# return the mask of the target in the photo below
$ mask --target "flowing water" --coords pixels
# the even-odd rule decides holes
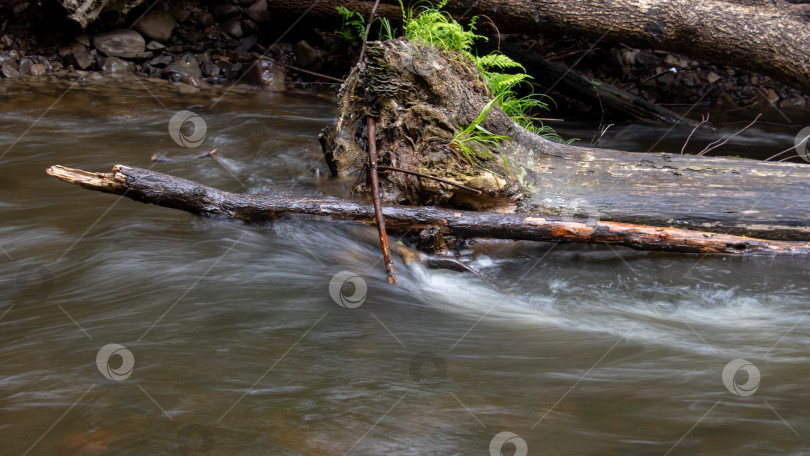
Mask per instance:
[[[266,226],[196,216],[72,186],[45,175],[45,167],[56,164],[103,172],[120,162],[194,179],[229,191],[346,196],[353,181],[328,178],[314,135],[334,117],[333,100],[304,95],[235,92],[221,98],[176,96],[159,90],[73,89],[65,95],[35,87],[16,87],[0,96],[0,453],[11,455],[341,455],[401,455],[810,454],[810,325],[806,258],[742,258],[637,252],[630,249],[538,243],[481,242],[457,251],[459,257],[497,284],[497,289],[470,275],[396,263],[400,286],[387,285],[372,230],[350,224],[287,218]],[[208,133],[199,148],[184,148],[173,141],[166,126],[179,109],[197,113],[206,123]],[[662,132],[631,125],[610,137],[608,146],[646,149]],[[208,158],[193,157],[216,147],[237,178]],[[774,138],[763,135],[759,145],[772,145]],[[174,161],[150,162],[153,153]]]

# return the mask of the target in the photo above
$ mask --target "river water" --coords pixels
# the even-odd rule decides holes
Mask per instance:
[[[7,455],[341,455],[401,455],[810,454],[810,329],[807,258],[741,258],[640,252],[622,248],[531,243],[479,242],[456,253],[495,284],[496,288],[471,275],[396,263],[400,286],[387,285],[372,230],[350,224],[288,218],[269,225],[251,225],[193,215],[70,186],[43,173],[52,164],[105,172],[118,163],[151,168],[236,192],[347,196],[352,180],[329,179],[314,135],[334,118],[333,100],[306,95],[235,91],[223,96],[176,96],[158,88],[72,88],[68,93],[26,86],[6,88],[0,99],[0,446]],[[200,147],[186,149],[173,141],[166,126],[180,109],[198,114],[208,129]],[[606,140],[608,146],[647,148],[662,132],[633,126]],[[216,147],[237,178],[209,159],[193,157]],[[763,134],[760,145],[773,145],[774,139]],[[151,162],[154,153],[174,161]]]

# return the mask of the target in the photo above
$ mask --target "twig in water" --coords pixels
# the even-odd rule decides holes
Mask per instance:
[[[232,169],[232,168],[225,163],[217,154],[217,149],[214,149],[204,155],[212,159],[238,182],[242,185],[243,188],[246,188],[245,184],[242,182]]]
[[[383,170],[388,170],[402,173],[409,174],[428,179],[430,179],[446,184],[450,185],[469,191],[479,194],[483,193],[482,191],[477,189],[465,186],[448,180],[434,176],[429,175],[422,173],[389,166],[379,165],[378,164],[377,168]]]
[[[592,142],[591,146],[596,146],[601,140],[609,128],[610,128],[615,125],[613,124],[609,124],[603,128],[600,135],[596,140]]]
[[[372,200],[378,227],[380,241],[388,279],[390,284],[397,284],[392,260],[391,259],[388,241],[380,199],[377,166],[376,143],[376,129],[375,120],[371,117],[367,117],[368,141],[369,169],[372,190]]]
[[[700,152],[697,155],[701,156],[704,155],[710,151],[722,146],[728,142],[732,138],[736,136],[755,124],[762,114],[760,113],[753,121],[740,130],[726,138],[721,142],[716,141],[710,144]]]
[[[696,130],[709,121],[709,114],[701,114],[702,119],[693,129],[690,133],[685,142],[681,150],[681,155],[685,154],[685,149],[694,133],[696,132]]]
[[[764,160],[765,161],[769,161],[779,156],[796,149],[796,146],[792,146]],[[800,140],[799,143],[800,144],[804,142],[810,141],[810,135],[809,135]],[[786,159],[780,160],[780,162],[791,158],[795,158],[792,156]]]

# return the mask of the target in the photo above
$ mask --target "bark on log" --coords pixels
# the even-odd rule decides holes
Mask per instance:
[[[694,253],[807,255],[810,251],[809,243],[772,241],[670,228],[661,228],[609,222],[582,220],[566,220],[517,214],[485,213],[442,209],[430,207],[387,206],[384,210],[388,228],[397,231],[419,230],[427,226],[438,226],[444,234],[468,238],[481,237],[521,240],[608,244],[626,246],[638,249]],[[88,189],[126,196],[134,200],[182,210],[201,215],[210,214],[222,215],[247,222],[260,222],[273,220],[285,214],[298,214],[326,217],[336,220],[347,220],[371,225],[375,224],[374,210],[367,204],[335,199],[310,199],[229,193],[188,180],[145,169],[118,165],[113,167],[112,173],[95,173],[56,165],[48,168],[47,173],[62,180]]]
[[[502,179],[457,157],[448,145],[462,128],[472,123],[493,96],[474,70],[457,59],[430,52],[411,43],[394,40],[369,43],[364,67],[357,67],[348,77],[341,94],[338,124],[325,130],[321,138],[327,162],[334,175],[355,175],[365,165],[364,130],[358,122],[370,109],[378,120],[378,147],[382,163],[442,178],[483,191],[483,197],[442,183],[411,176],[381,175],[384,196],[391,203],[425,204],[448,203],[458,207],[478,209],[517,203],[519,211],[540,216],[582,216],[601,220],[657,226],[669,226],[770,239],[795,240],[810,239],[810,165],[653,153],[637,153],[568,145],[550,141],[521,128],[495,106],[483,124],[491,132],[513,138],[485,164],[487,169],[500,170]],[[508,160],[509,168],[504,170],[502,159]]]
[[[480,0],[475,2],[451,0],[446,8],[456,16],[488,15],[503,33],[519,32],[532,33],[549,32],[583,36],[636,46],[665,50],[761,73],[788,84],[806,93],[810,93],[810,28],[808,24],[808,6],[768,0],[651,0],[642,2],[630,0],[588,0],[575,2],[564,0]],[[343,6],[361,11],[367,17],[373,2],[358,0],[322,0],[315,5],[299,0],[281,0],[267,3],[275,13],[299,14],[311,6],[310,15],[336,18],[335,6]],[[383,0],[376,15],[397,19],[402,16],[396,0]]]

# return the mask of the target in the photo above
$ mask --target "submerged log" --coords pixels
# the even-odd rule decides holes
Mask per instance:
[[[445,234],[468,238],[483,237],[506,239],[605,244],[626,246],[638,249],[695,253],[746,254],[809,254],[810,250],[808,243],[772,241],[670,228],[652,227],[584,219],[580,220],[491,212],[474,212],[425,207],[388,206],[383,209],[388,229],[398,231],[414,231],[429,226],[437,227]],[[116,164],[111,173],[97,173],[57,166],[48,167],[47,173],[62,180],[88,189],[126,196],[134,200],[182,210],[201,215],[209,214],[222,215],[247,222],[260,222],[273,220],[285,214],[296,214],[325,217],[335,220],[347,220],[374,226],[376,222],[373,209],[368,204],[336,199],[315,199],[229,193],[188,180],[145,169]]]
[[[808,165],[658,153],[638,153],[569,145],[548,140],[521,127],[495,106],[482,124],[488,131],[510,138],[477,168],[461,157],[453,145],[455,136],[477,118],[493,97],[474,66],[457,57],[400,40],[368,43],[364,65],[356,66],[342,87],[337,126],[324,129],[320,137],[327,164],[334,175],[357,175],[367,161],[364,146],[368,138],[361,121],[369,113],[378,119],[377,142],[381,165],[396,167],[444,179],[481,191],[480,195],[433,180],[397,173],[380,176],[384,199],[393,204],[445,204],[466,209],[498,209],[538,216],[580,216],[609,221],[662,227],[675,226],[681,228],[771,239],[810,240],[810,169]],[[364,179],[354,189],[359,192],[368,192]]]

